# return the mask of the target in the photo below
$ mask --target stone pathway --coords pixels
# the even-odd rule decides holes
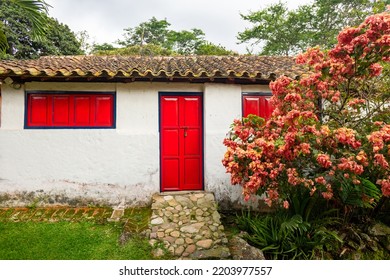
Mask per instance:
[[[0,208],[0,222],[52,222],[65,221],[78,222],[92,220],[90,221],[109,222],[120,222],[124,223],[124,231],[139,233],[148,228],[149,220],[151,213],[150,208],[135,208],[119,209],[121,210],[104,207],[73,207],[60,206],[56,207],[44,207],[30,208],[26,207],[4,208]]]
[[[6,221],[21,222],[30,221],[37,222],[46,221],[50,222],[63,221],[73,221],[88,220],[109,219],[112,214],[112,209],[108,208],[102,208],[80,207],[76,208],[66,207],[34,208],[20,207],[18,208],[0,208],[0,221]]]
[[[160,241],[166,249],[179,259],[226,259],[230,257],[230,253],[227,247],[228,241],[224,233],[224,227],[221,225],[220,216],[216,208],[216,202],[213,194],[206,192],[173,192],[175,193],[154,194],[152,204],[152,215],[150,223],[150,242],[153,246]],[[157,246],[153,253],[157,256],[163,254],[163,250]]]

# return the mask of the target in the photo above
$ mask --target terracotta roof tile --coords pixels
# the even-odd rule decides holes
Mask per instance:
[[[208,79],[229,78],[247,80],[270,80],[281,75],[285,75],[294,78],[304,73],[304,69],[296,64],[292,57],[252,56],[181,56],[165,57],[125,56],[48,56],[33,60],[6,60],[0,61],[0,79],[9,76],[28,79],[35,78],[46,78],[46,79],[63,77],[82,78],[96,78],[107,79],[136,78],[141,79],[142,77],[167,79],[180,78],[196,79],[199,78]]]

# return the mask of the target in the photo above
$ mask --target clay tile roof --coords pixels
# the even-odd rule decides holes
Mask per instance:
[[[294,59],[290,57],[254,56],[182,56],[162,57],[156,56],[152,57],[142,56],[90,56],[48,56],[39,58],[35,60],[0,60],[0,78],[10,77],[28,80],[40,79],[49,80],[57,80],[63,78],[98,80],[104,81],[113,79],[122,80],[130,79],[135,80],[158,79],[167,80],[182,79],[197,80],[232,79],[240,81],[250,80],[255,81],[267,81],[284,74],[294,79],[304,73],[303,68],[295,64]]]

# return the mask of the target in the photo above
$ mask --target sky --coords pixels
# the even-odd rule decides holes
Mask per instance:
[[[49,8],[49,15],[55,18],[60,22],[67,25],[73,32],[87,31],[90,38],[90,43],[114,43],[117,39],[122,39],[125,28],[134,27],[148,20],[154,16],[159,20],[165,19],[171,24],[170,29],[178,31],[196,28],[205,31],[205,39],[215,44],[220,44],[228,49],[241,53],[246,53],[247,44],[237,44],[236,35],[252,25],[241,18],[240,14],[247,14],[251,11],[257,11],[280,0],[45,0],[53,8]],[[300,5],[311,2],[311,0],[294,0],[285,2],[291,10]]]

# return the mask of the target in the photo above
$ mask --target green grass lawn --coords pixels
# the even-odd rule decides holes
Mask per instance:
[[[5,260],[104,260],[127,259],[131,260],[152,259],[151,248],[147,240],[135,235],[123,246],[119,245],[118,240],[124,224],[118,223],[112,223],[98,224],[90,221],[68,222],[63,221],[54,223],[46,222],[0,222],[0,259]]]

